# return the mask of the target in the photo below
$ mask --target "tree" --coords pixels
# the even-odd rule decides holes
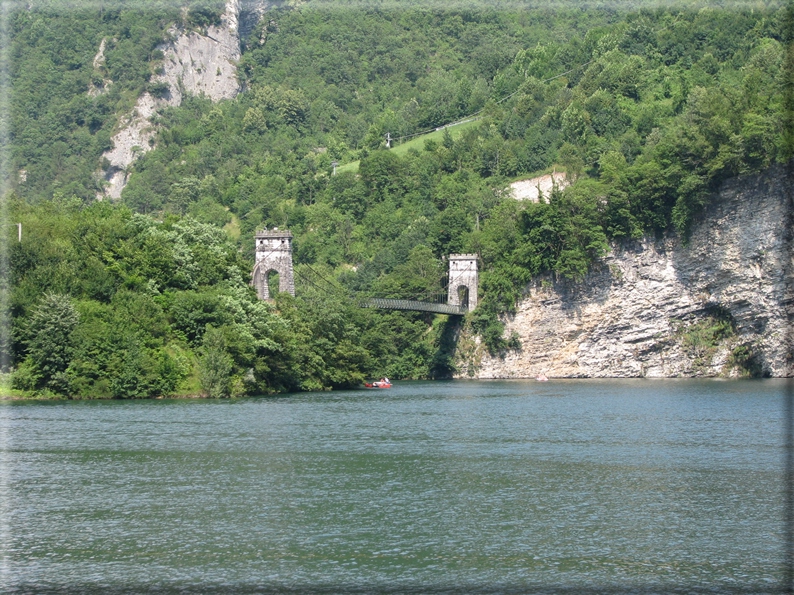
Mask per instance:
[[[65,372],[72,358],[74,349],[73,333],[79,322],[79,316],[68,295],[50,293],[45,295],[30,317],[25,333],[27,337],[27,356],[24,362],[24,371],[20,378],[26,379],[20,388],[31,389],[47,389],[58,394],[68,394],[69,385]]]
[[[233,361],[226,349],[226,342],[222,332],[218,329],[208,326],[205,333],[199,362],[201,387],[210,398],[231,397]]]
[[[309,108],[309,104],[304,95],[300,90],[297,91],[288,89],[283,91],[278,102],[278,109],[279,113],[286,123],[293,125],[301,124],[308,116]]]

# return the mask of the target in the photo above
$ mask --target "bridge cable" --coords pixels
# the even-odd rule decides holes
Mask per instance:
[[[296,271],[298,277],[309,284],[322,293],[329,293],[326,287],[322,287],[317,284],[307,275],[301,271]]]
[[[304,266],[314,273],[320,279],[329,287],[336,292],[341,292],[345,294],[345,295],[349,295],[349,290],[334,281],[330,281],[323,275],[315,269],[308,263],[304,263],[303,267]]]

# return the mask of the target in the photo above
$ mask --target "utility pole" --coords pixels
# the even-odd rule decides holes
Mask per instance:
[[[332,161],[331,163],[333,170],[332,175],[336,175],[336,170],[338,163],[338,161]]]

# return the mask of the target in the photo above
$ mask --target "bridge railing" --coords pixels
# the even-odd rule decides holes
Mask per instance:
[[[468,312],[468,308],[461,306],[453,306],[443,303],[432,303],[415,300],[411,300],[387,298],[369,298],[359,302],[360,307],[399,310],[422,311],[454,315],[463,315]]]

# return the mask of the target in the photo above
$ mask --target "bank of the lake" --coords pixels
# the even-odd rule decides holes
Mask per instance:
[[[614,242],[609,252],[577,282],[557,275],[539,276],[526,286],[513,312],[503,316],[505,338],[512,337],[516,348],[491,353],[481,340],[464,329],[457,353],[457,367],[460,377],[493,378],[531,378],[542,372],[549,376],[579,378],[793,376],[791,323],[787,306],[792,300],[792,251],[789,233],[792,223],[791,183],[793,167],[776,166],[763,173],[738,177],[725,182],[693,226],[689,239],[673,234],[662,237],[650,235],[636,241]]]
[[[405,382],[387,391],[358,390],[229,400],[183,400],[4,402],[0,409],[3,568],[0,586],[7,593],[164,592],[535,592],[778,592],[784,576],[784,381],[644,380],[554,380],[544,383],[524,381]]]

